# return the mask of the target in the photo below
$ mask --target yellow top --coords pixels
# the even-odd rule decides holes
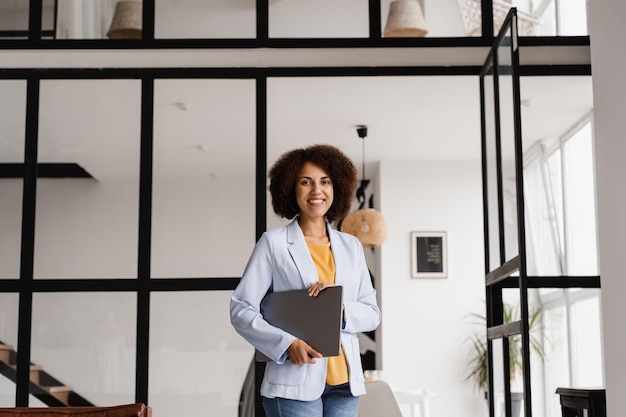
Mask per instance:
[[[323,244],[307,244],[313,260],[318,272],[319,280],[323,282],[335,283],[335,268],[334,261],[330,247],[330,242]],[[349,381],[348,368],[343,348],[341,347],[339,356],[332,357],[328,357],[326,383],[330,385],[340,385]]]

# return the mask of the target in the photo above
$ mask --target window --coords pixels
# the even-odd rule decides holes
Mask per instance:
[[[598,274],[592,123],[592,114],[588,114],[552,145],[540,144],[526,152],[524,173],[526,200],[526,221],[528,272],[530,276],[589,276]],[[543,344],[546,355],[544,361],[533,369],[533,380],[543,374],[543,381],[539,384],[544,390],[533,396],[546,398],[545,416],[550,417],[560,416],[561,412],[554,395],[556,388],[562,386],[603,386],[603,369],[601,327],[601,302],[599,289],[584,289],[580,288],[552,289],[543,288],[533,292],[534,298],[543,309]]]

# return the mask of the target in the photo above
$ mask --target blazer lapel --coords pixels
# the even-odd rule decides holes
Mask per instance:
[[[304,236],[300,228],[296,218],[292,223],[287,226],[287,248],[300,274],[300,277],[306,289],[309,288],[310,283],[318,280],[318,275],[317,270],[310,255]]]
[[[344,267],[345,265],[343,261],[345,259],[344,248],[341,240],[337,231],[333,229],[327,225],[327,229],[329,236],[331,244],[331,249],[335,266],[335,285],[343,285],[343,279],[345,275]]]

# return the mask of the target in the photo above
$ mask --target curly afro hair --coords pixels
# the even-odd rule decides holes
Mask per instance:
[[[333,222],[342,218],[349,212],[357,182],[357,171],[351,160],[337,148],[331,145],[319,144],[303,148],[295,149],[282,154],[269,171],[270,189],[273,209],[276,214],[290,220],[300,213],[295,191],[297,179],[304,164],[310,162],[324,170],[329,176],[332,182],[334,195],[333,203],[326,214],[327,221]]]

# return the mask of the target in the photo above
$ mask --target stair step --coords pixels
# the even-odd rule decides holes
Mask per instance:
[[[13,350],[12,346],[3,344],[0,344],[0,361],[2,361],[9,364],[11,351]]]
[[[47,387],[41,387],[45,390],[51,394],[56,398],[65,404],[69,404],[69,394],[72,390],[72,388],[68,386],[49,386]]]
[[[36,384],[39,385],[40,380],[39,376],[39,372],[43,370],[43,367],[38,365],[31,365],[30,368],[30,380]],[[17,365],[13,364],[9,366],[15,370],[17,370]]]
[[[38,365],[31,365],[30,368],[30,380],[34,383],[38,385],[39,385],[40,381],[40,373],[43,369],[43,367]]]

